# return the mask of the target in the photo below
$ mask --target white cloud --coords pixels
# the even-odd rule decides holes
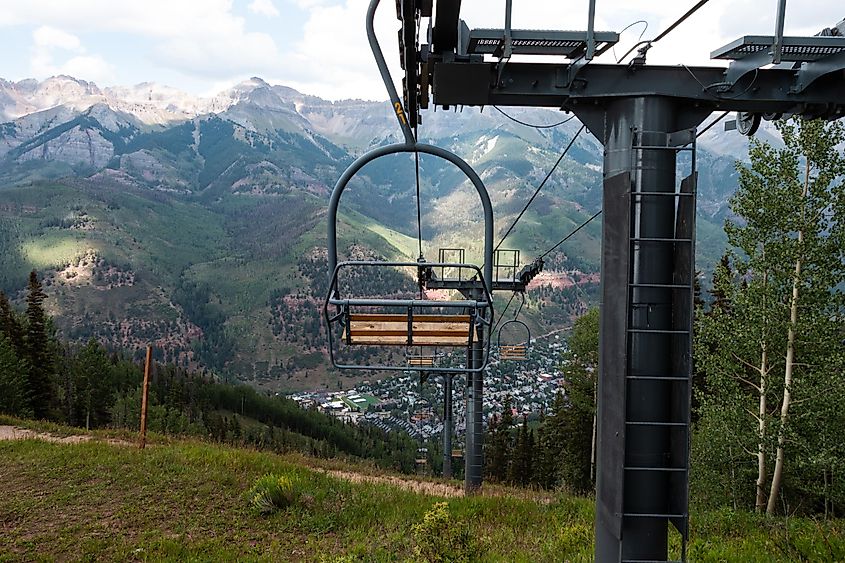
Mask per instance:
[[[79,50],[81,47],[81,43],[78,37],[56,28],[44,25],[38,28],[33,33],[33,40],[36,46],[40,47],[49,48],[55,47],[67,50]]]
[[[70,58],[59,66],[56,71],[50,74],[62,74],[77,77],[102,84],[111,82],[113,80],[115,73],[114,67],[101,57],[97,55],[79,56]]]
[[[114,67],[98,55],[85,54],[86,50],[77,36],[56,28],[48,26],[41,26],[33,31],[33,44],[30,61],[30,69],[33,75],[40,78],[62,74],[68,75],[88,80],[103,82],[111,79],[114,75]],[[57,63],[56,58],[64,60]]]
[[[272,1],[273,0],[254,0],[248,5],[248,10],[252,13],[259,15],[262,15],[270,17],[278,17],[280,13]]]
[[[388,96],[377,69],[365,34],[365,22],[368,0],[346,0],[338,4],[314,6],[303,29],[303,37],[285,58],[286,83],[302,91],[330,99],[359,98],[386,100]],[[376,15],[376,30],[396,85],[401,78],[396,47],[396,32],[400,25],[395,16],[395,2],[383,1]]]
[[[297,6],[302,9],[307,10],[319,6],[326,6],[332,4],[336,4],[341,3],[336,0],[294,0]]]
[[[75,0],[71,2],[57,2],[53,0],[29,0],[25,2],[9,2],[0,13],[0,26],[28,24],[66,29],[80,34],[95,33],[120,33],[131,35],[142,44],[146,41],[149,46],[144,54],[160,67],[179,71],[185,75],[201,79],[226,80],[234,74],[268,74],[279,68],[278,48],[271,34],[247,31],[245,19],[233,14],[233,0],[122,0],[118,4],[112,0]],[[265,9],[275,7],[270,0],[256,0],[254,3]]]

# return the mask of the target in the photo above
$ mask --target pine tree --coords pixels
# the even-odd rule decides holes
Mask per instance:
[[[557,443],[552,439],[551,424],[551,418],[545,415],[545,410],[541,409],[537,434],[535,453],[534,479],[536,484],[540,487],[546,489],[551,489],[555,487],[557,483],[557,469],[559,457],[557,450]],[[559,396],[562,402],[562,395],[558,392],[555,399],[555,402]]]
[[[32,415],[28,393],[27,371],[25,363],[18,358],[10,340],[0,333],[0,413],[21,417],[28,417]]]
[[[0,291],[0,333],[4,334],[9,340],[17,356],[20,358],[25,354],[24,339],[24,330],[21,322],[4,292]]]
[[[51,349],[51,343],[48,333],[48,320],[43,305],[46,296],[38,279],[37,273],[34,269],[30,274],[26,300],[27,304],[26,313],[27,322],[25,343],[26,359],[29,365],[29,380],[31,403],[34,416],[40,419],[48,418],[55,395],[53,391],[54,354]]]
[[[532,482],[533,478],[533,432],[529,434],[528,427],[527,416],[523,415],[523,420],[518,432],[514,449],[513,460],[511,466],[511,473],[509,481],[522,486],[526,486]]]
[[[510,479],[511,475],[512,446],[511,429],[513,422],[511,397],[508,395],[504,401],[502,414],[498,419],[493,422],[494,433],[492,434],[491,439],[489,462],[490,469],[489,473],[492,480],[504,482]]]
[[[72,424],[89,428],[106,424],[109,418],[107,403],[112,392],[111,364],[104,348],[92,338],[87,345],[74,354],[70,361],[70,367],[71,393],[65,398],[68,406],[68,421]]]
[[[569,340],[569,347],[564,357],[564,364],[566,401],[565,408],[558,406],[555,412],[556,439],[561,443],[561,454],[560,476],[565,485],[574,491],[580,493],[593,490],[594,472],[596,425],[596,377],[598,365],[598,337],[599,315],[598,309],[592,309],[575,321]]]

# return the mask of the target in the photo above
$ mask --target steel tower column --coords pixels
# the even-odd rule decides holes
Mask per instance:
[[[673,243],[665,244],[675,238],[675,201],[673,197],[636,197],[635,192],[675,192],[675,153],[671,151],[637,151],[636,144],[649,145],[649,135],[666,135],[676,130],[674,103],[665,97],[622,98],[609,104],[605,112],[605,144],[604,243],[602,262],[602,306],[599,390],[599,432],[597,486],[596,562],[666,559],[669,482],[667,471],[628,471],[627,468],[665,468],[670,455],[670,391],[672,373]]]
[[[465,493],[474,493],[481,488],[483,477],[482,473],[483,455],[483,372],[468,373],[467,386],[467,426],[465,456]],[[468,352],[468,363],[474,368],[480,368],[483,364],[484,347],[483,349],[484,326],[476,325],[476,335],[471,347]]]
[[[442,477],[449,479],[452,477],[452,444],[453,422],[452,393],[452,382],[453,374],[448,373],[444,375],[444,414],[443,419],[444,423],[443,432],[443,464]]]

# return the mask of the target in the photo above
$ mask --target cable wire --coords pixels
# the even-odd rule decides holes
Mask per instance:
[[[623,60],[638,47],[642,45],[647,45],[643,50],[648,50],[652,45],[660,40],[676,28],[710,0],[700,0],[696,4],[678,19],[656,37],[654,39],[645,41],[640,41],[632,47],[621,57],[617,61],[617,63]]]
[[[565,242],[602,213],[602,210],[599,211],[582,223],[551,248],[539,257],[541,259],[545,258],[545,257]]]
[[[637,39],[637,44],[622,57],[617,59],[616,63],[620,63],[633,49],[640,44],[643,36],[647,30],[649,25],[646,20],[638,20],[629,24],[617,33],[620,36],[626,31],[635,25],[640,24],[645,24],[645,25]],[[616,57],[615,44],[612,48],[613,55]]]
[[[725,111],[713,121],[705,127],[696,133],[696,138],[702,135],[719,122],[731,112],[729,111]]]
[[[585,129],[585,125],[582,125],[570,141],[553,166],[549,171],[543,180],[536,189],[533,194],[518,215],[494,249],[494,253],[501,245],[507,237],[511,233],[518,222],[523,216],[531,204],[549,179],[581,133]]]
[[[418,235],[419,257],[423,259],[421,224],[421,214],[420,191],[420,176],[419,155],[419,151],[414,151],[415,171],[416,202],[417,219]],[[415,129],[415,137],[416,135],[416,127]]]
[[[658,41],[667,35],[692,15],[710,0],[699,0],[695,5],[677,20],[654,39],[650,43],[654,43]]]
[[[499,106],[491,106],[504,116],[509,119],[521,125],[537,129],[545,129],[554,128],[569,122],[570,121],[575,118],[575,114],[557,123],[545,125],[541,125],[531,124],[520,120],[508,114],[498,107]]]
[[[490,332],[491,335],[497,330],[501,322],[504,318],[517,292],[513,292],[505,308],[499,317],[499,319],[496,323],[493,328]]]

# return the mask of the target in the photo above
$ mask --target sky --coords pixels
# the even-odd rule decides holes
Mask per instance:
[[[355,98],[382,100],[387,98],[366,40],[364,22],[369,0],[0,0],[0,77],[8,80],[43,79],[60,73],[95,82],[100,87],[154,82],[208,97],[252,76],[332,100]],[[649,51],[649,64],[724,65],[709,60],[709,52],[743,35],[772,35],[777,0],[711,0],[693,16]],[[694,4],[694,0],[597,0],[596,30],[618,31],[642,19],[623,33],[615,52],[621,56],[644,32],[643,39],[653,38]],[[515,0],[512,27],[522,29],[586,29],[588,0]],[[841,0],[788,1],[785,31],[787,35],[811,35],[845,18]],[[395,0],[383,0],[379,9],[376,28],[396,83],[399,78]],[[463,0],[461,16],[470,27],[503,27],[505,0]],[[613,53],[607,53],[599,62],[613,62]]]

